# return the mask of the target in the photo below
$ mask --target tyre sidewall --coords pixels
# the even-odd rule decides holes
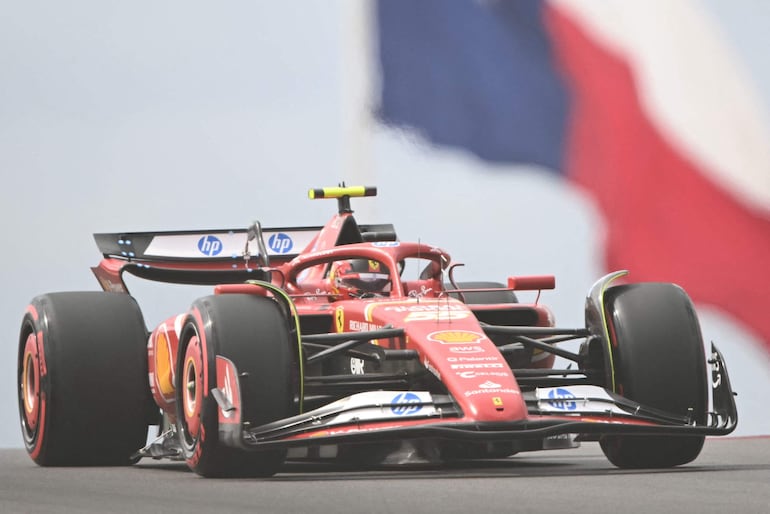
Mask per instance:
[[[19,346],[19,414],[24,417],[22,374],[26,339],[32,334],[36,335],[39,381],[39,409],[37,429],[31,437],[22,417],[22,429],[26,448],[33,460],[42,465],[127,465],[133,462],[131,455],[145,445],[147,434],[147,419],[153,405],[147,380],[146,329],[140,310],[133,299],[126,294],[99,292],[67,292],[42,295],[33,299],[22,321]]]
[[[692,303],[682,289],[671,284],[659,283],[644,283],[617,287],[610,290],[607,305],[611,315],[611,324],[614,335],[613,350],[617,392],[642,404],[679,415],[692,415],[694,420],[703,423],[706,418],[708,395],[704,350],[700,328]]]
[[[274,300],[252,295],[228,294],[205,297],[195,301],[183,327],[177,362],[177,377],[184,377],[185,356],[188,345],[197,338],[201,346],[201,360],[205,363],[200,373],[200,385],[204,388],[200,410],[200,432],[198,438],[190,438],[186,430],[182,398],[184,383],[177,386],[177,403],[179,411],[177,425],[185,459],[189,467],[198,474],[208,477],[265,476],[273,474],[285,458],[286,451],[255,452],[225,446],[219,441],[218,406],[210,391],[217,385],[216,363],[217,354],[230,359],[238,369],[241,392],[241,421],[251,426],[256,426],[296,414],[295,405],[295,382],[291,374],[296,369],[284,317]],[[249,339],[248,344],[244,344],[244,338]]]
[[[676,285],[664,283],[643,283],[612,287],[605,293],[605,305],[611,340],[616,392],[643,405],[688,418],[699,423],[706,423],[708,403],[708,389],[702,336],[694,307],[685,292]],[[602,449],[613,464],[627,468],[646,468],[669,467],[684,464],[695,459],[703,446],[704,436],[606,436],[600,441]]]

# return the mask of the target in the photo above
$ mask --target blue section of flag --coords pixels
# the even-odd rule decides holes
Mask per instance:
[[[483,159],[495,162],[520,162],[538,164],[560,172],[564,169],[564,144],[569,104],[567,90],[553,64],[552,52],[543,21],[544,3],[540,0],[523,0],[503,2],[477,2],[470,0],[379,0],[378,5],[379,50],[382,69],[382,95],[378,116],[387,124],[413,127],[432,143],[466,148]]]

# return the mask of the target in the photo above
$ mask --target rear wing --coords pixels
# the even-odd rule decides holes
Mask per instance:
[[[94,238],[99,249],[105,258],[117,258],[131,261],[168,262],[204,262],[218,263],[236,260],[244,260],[248,233],[248,229],[224,229],[222,230],[104,233],[94,234]],[[306,251],[310,251],[313,243],[323,227],[262,228],[266,249],[271,261],[279,264],[287,262]],[[359,225],[351,218],[345,218],[334,246],[370,241],[396,241],[396,233],[392,224],[379,224]],[[252,244],[249,251],[253,257],[256,252],[256,245]]]
[[[121,275],[125,272],[148,280],[180,284],[211,285],[243,282],[251,279],[270,280],[269,271],[259,268],[257,244],[252,241],[247,248],[248,229],[104,233],[94,234],[95,241],[104,258],[99,265],[91,269],[105,291],[128,292]],[[324,227],[262,228],[262,234],[271,266],[285,264],[305,251],[311,251]],[[390,224],[358,225],[352,217],[345,217],[334,240],[335,246],[370,241],[396,241],[395,228]]]
[[[128,273],[147,280],[179,284],[212,285],[243,282],[250,279],[269,280],[269,271],[259,269],[258,246],[252,241],[248,247],[249,229],[211,230],[146,232],[100,233],[94,234],[95,241],[104,258],[99,265],[91,268],[104,291],[129,293],[122,275]],[[299,227],[295,228],[275,228],[262,231],[267,253],[274,265],[287,262],[312,245],[323,227]]]
[[[244,260],[248,233],[247,229],[222,229],[216,230],[113,233],[98,233],[94,235],[97,246],[105,258],[120,258],[133,261],[166,262],[219,262],[237,260]],[[266,248],[271,260],[286,262],[297,256],[311,244],[323,227],[300,227],[298,228],[274,228],[262,230]],[[256,245],[252,245],[250,253],[254,255]]]
[[[270,280],[270,268],[287,263],[303,253],[349,244],[371,241],[397,241],[395,230],[392,224],[359,225],[352,216],[349,199],[353,197],[376,195],[376,188],[360,186],[345,187],[344,183],[337,187],[311,189],[308,194],[311,199],[334,198],[338,200],[338,212],[325,227],[295,227],[262,229],[257,221],[250,228],[211,230],[106,233],[94,234],[95,241],[104,258],[97,267],[91,268],[104,290],[128,292],[121,275],[125,272],[150,280],[175,283],[208,285],[242,282],[249,279]]]

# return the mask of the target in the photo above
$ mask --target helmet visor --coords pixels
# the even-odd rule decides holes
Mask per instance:
[[[340,282],[345,285],[365,293],[375,293],[389,291],[390,285],[390,279],[389,275],[385,273],[366,272],[364,273],[350,273],[340,278]]]

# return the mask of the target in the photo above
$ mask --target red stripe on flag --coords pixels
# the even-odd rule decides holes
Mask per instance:
[[[695,302],[709,304],[725,310],[761,337],[770,352],[770,216],[766,213],[753,211],[714,183],[683,155],[677,152],[656,129],[642,108],[630,68],[624,60],[593,41],[579,25],[556,8],[547,11],[547,25],[554,41],[554,50],[573,92],[566,158],[566,174],[590,193],[600,208],[607,228],[605,256],[607,270],[630,269],[632,281],[672,281],[684,287]],[[723,127],[730,131],[740,127]]]

